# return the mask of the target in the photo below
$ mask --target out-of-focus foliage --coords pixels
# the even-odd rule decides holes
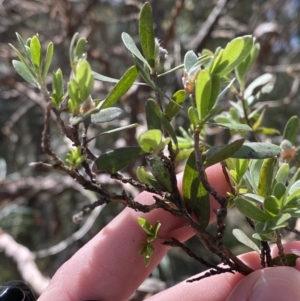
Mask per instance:
[[[30,162],[44,160],[40,144],[43,121],[43,101],[39,94],[18,77],[10,62],[17,58],[7,43],[16,44],[15,32],[19,33],[25,40],[38,32],[42,50],[46,52],[49,41],[53,41],[56,53],[50,70],[58,81],[71,72],[69,60],[69,44],[75,31],[88,40],[88,58],[93,71],[111,78],[120,78],[132,63],[132,59],[122,42],[121,33],[126,32],[138,40],[138,15],[144,1],[59,1],[13,1],[5,0],[0,8],[1,57],[0,70],[0,128],[0,156],[6,164],[5,173],[2,162],[0,168],[0,227],[33,251],[52,246],[73,233],[79,227],[71,222],[71,217],[82,208],[84,197],[60,174],[52,174],[52,180],[48,179],[44,169],[27,166]],[[250,82],[259,75],[268,72],[273,79],[264,78],[244,92],[252,96],[253,105],[259,100],[265,100],[268,114],[263,114],[265,108],[260,108],[250,116],[256,120],[255,131],[263,135],[268,135],[273,128],[283,132],[284,126],[291,116],[300,111],[300,103],[298,90],[300,71],[300,41],[299,22],[300,2],[295,0],[239,1],[218,1],[212,2],[192,0],[164,1],[151,1],[155,26],[155,35],[169,54],[163,62],[167,70],[183,61],[183,56],[188,50],[205,53],[205,49],[215,50],[217,46],[225,47],[229,40],[243,35],[254,35],[261,46],[257,61],[246,81]],[[109,205],[102,213],[88,234],[57,255],[38,260],[42,271],[51,276],[57,268],[114,216],[121,207]],[[134,86],[123,96],[119,104],[127,112],[111,126],[139,123],[146,125],[141,113],[147,113],[146,99],[150,89],[144,86]],[[154,273],[164,280],[175,282],[185,276],[198,272],[193,261],[182,270],[181,266],[184,256],[174,248]],[[126,134],[101,136],[92,141],[97,155],[108,150],[107,146],[131,146],[136,144],[136,130],[133,126]],[[158,78],[160,87],[170,95],[182,88],[182,70],[169,76]],[[60,155],[68,153],[69,146],[57,129],[52,128],[52,148]],[[208,140],[211,145],[217,146],[228,142],[229,132],[210,129]],[[13,263],[3,257],[0,260],[1,273],[0,282],[18,277],[13,273]],[[93,98],[103,100],[115,84],[96,82]],[[244,117],[237,101],[236,108],[240,115],[220,116],[218,124],[232,120],[237,122]],[[179,126],[187,125],[187,117],[179,112],[176,121]],[[207,22],[208,16],[219,13],[215,7],[220,7],[220,13],[211,27]],[[243,83],[246,64],[237,71],[238,80]],[[274,86],[273,92],[266,98],[261,87],[268,88],[269,83]],[[64,94],[57,85],[55,102],[59,102]],[[282,140],[278,132],[273,132],[274,143]],[[126,172],[134,178],[133,166],[129,165]],[[64,75],[57,71],[58,66],[63,67]],[[147,53],[150,66],[153,54]],[[72,165],[71,154],[66,159]],[[173,115],[174,106],[170,112],[171,120]],[[40,61],[36,53],[36,65]],[[45,81],[51,83],[52,76]],[[112,129],[107,125],[106,131]],[[206,109],[198,107],[199,111]],[[183,142],[189,142],[187,137]],[[236,242],[230,241],[230,246]]]

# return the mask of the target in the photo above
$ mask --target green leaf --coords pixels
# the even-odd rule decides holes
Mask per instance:
[[[147,185],[154,187],[156,189],[161,189],[161,188],[155,179],[154,176],[145,171],[145,168],[142,166],[138,167],[137,166],[136,174],[139,181]]]
[[[289,253],[291,254],[285,254],[285,258],[288,266],[292,267],[296,266],[297,260],[300,256],[295,254]],[[281,259],[278,255],[277,257],[272,258],[273,265],[280,266],[282,266],[286,264],[282,263]]]
[[[220,90],[220,82],[221,84],[220,77],[217,75],[212,75],[211,78],[211,94],[209,102],[207,109],[207,112],[206,114],[207,116],[215,105],[217,101]]]
[[[256,194],[250,193],[246,193],[242,195],[244,196],[242,197],[244,197],[251,200],[252,201],[254,201],[259,204],[263,204],[264,200],[264,198]]]
[[[23,52],[26,56],[29,61],[31,60],[31,55],[28,55],[31,53],[28,53],[27,48],[26,50],[27,45],[24,42],[24,41],[21,36],[17,33],[16,34],[17,38],[20,46],[21,47]],[[30,52],[30,48],[29,47],[29,52]]]
[[[98,170],[105,171],[111,173],[115,173],[119,171],[129,165],[131,161],[135,159],[139,156],[145,153],[139,146],[134,146],[132,147],[124,147],[116,149],[117,150],[110,151],[99,156],[95,161],[96,166]]]
[[[275,230],[272,230],[269,226],[269,221],[264,221],[266,222],[257,222],[255,225],[255,230],[258,234],[263,235],[270,235]]]
[[[268,220],[268,217],[266,213],[261,210],[255,205],[254,204],[243,197],[238,197],[234,199],[234,201],[236,206],[241,213],[252,219],[256,221],[265,222]]]
[[[94,72],[92,72],[95,79],[95,80],[104,81],[102,82],[118,83],[119,81],[119,79],[116,79],[102,75],[93,71]]]
[[[162,134],[161,130],[156,129],[152,129],[140,134],[138,138],[138,142],[141,148],[146,152],[155,152],[159,150],[161,144],[162,138]]]
[[[138,221],[139,225],[143,228],[146,233],[152,235],[153,233],[153,228],[151,224],[145,219],[140,217],[138,217]]]
[[[294,144],[296,143],[296,139],[298,135],[299,127],[299,120],[298,116],[292,116],[288,121],[285,127],[283,135],[283,140],[287,140]]]
[[[45,80],[49,70],[52,60],[54,50],[54,46],[52,42],[51,41],[48,45],[46,53],[45,61],[42,76],[42,78]]]
[[[257,91],[263,88],[262,87],[270,83],[273,79],[273,75],[269,73],[265,73],[267,74],[264,74],[255,79],[252,83],[250,83],[244,93],[244,98],[246,99],[252,95],[254,95],[255,92],[259,92]]]
[[[192,107],[191,106],[188,110],[188,116],[190,121],[193,125],[195,128],[199,123],[200,125],[200,122],[198,112],[196,108]]]
[[[259,253],[260,253],[260,250],[258,246],[241,230],[239,229],[233,229],[232,233],[238,241],[242,243],[251,249]]]
[[[291,218],[291,214],[287,213],[284,213],[284,214],[277,216],[273,217],[269,223],[269,226],[268,224],[269,229],[274,231],[274,230],[286,227],[287,225],[287,221]]]
[[[38,85],[36,81],[36,79],[28,69],[23,63],[17,60],[13,60],[12,63],[14,67],[17,72],[24,80],[33,85],[37,87],[38,87]]]
[[[86,124],[94,124],[107,122],[111,121],[115,119],[121,115],[123,111],[121,109],[117,108],[108,108],[99,112],[99,110],[97,109],[92,109],[84,114],[82,115],[78,115],[70,119],[70,124],[74,126],[82,122]]]
[[[279,213],[281,208],[281,204],[280,204],[278,199],[274,196],[272,195],[268,195],[264,200],[264,209],[267,214],[271,217],[277,216]]]
[[[84,86],[85,87],[88,88],[83,92],[81,97],[83,101],[87,98],[92,91],[93,87],[91,84],[91,81],[93,85],[93,78],[93,77],[91,68],[89,63],[85,60],[80,60],[77,66],[76,72],[75,79],[79,86],[79,90],[82,90]]]
[[[209,166],[213,165],[222,161],[225,160],[235,154],[242,146],[245,140],[244,138],[236,140],[235,141],[221,148],[220,147],[214,148],[210,148],[206,153],[206,159],[204,163],[205,169]]]
[[[227,128],[231,130],[244,131],[252,131],[252,128],[246,124],[231,122],[217,122],[209,124],[212,125],[219,126]]]
[[[276,175],[275,178],[277,183],[281,183],[285,185],[287,183],[290,169],[288,164],[286,163],[282,163],[282,164],[278,170]]]
[[[270,143],[254,142],[252,143],[246,143],[232,156],[233,158],[248,159],[263,159],[272,157],[277,156],[280,152],[280,147],[276,145]]]
[[[272,190],[272,185],[274,177],[277,171],[278,161],[279,160],[275,157],[271,157],[273,158],[268,158],[264,160],[261,170],[258,183],[258,194],[264,197],[265,197],[271,194]]]
[[[172,184],[171,180],[170,171],[165,165],[161,158],[156,155],[146,156],[146,160],[148,164],[153,175],[160,186],[164,191],[172,192]]]
[[[189,72],[192,67],[198,62],[198,58],[196,54],[191,50],[187,52],[184,57],[184,68],[186,72]]]
[[[194,150],[190,155],[187,161],[184,172],[182,185],[183,193],[184,200],[188,211],[194,213],[198,221],[203,228],[205,228],[208,226],[210,217],[210,207],[209,194],[203,186],[199,179],[197,170],[196,165],[195,152],[194,154]]]
[[[255,42],[250,52],[246,58],[235,68],[235,71],[238,81],[242,88],[243,91],[244,89],[244,88],[246,76],[251,67],[255,61],[258,55],[260,48],[260,44]]]
[[[102,103],[99,108],[102,109],[110,107],[114,105],[130,88],[136,79],[138,74],[138,70],[137,70],[136,66],[131,66],[125,73],[113,89]]]
[[[150,67],[148,62],[141,53],[137,47],[134,41],[130,35],[124,32],[123,32],[121,36],[124,44],[126,47],[133,55],[139,59],[145,64]]]
[[[245,37],[240,37],[233,40],[228,43],[223,52],[220,60],[214,68],[214,70],[212,70],[212,74],[219,74],[220,76],[221,77],[226,75],[230,72],[244,60],[248,55],[252,48],[253,44],[253,38],[250,36],[243,36]]]
[[[36,69],[39,69],[41,65],[41,57],[42,53],[41,46],[40,42],[37,36],[33,36],[32,40],[31,38],[30,46],[31,56],[31,60],[33,64]]]
[[[162,122],[163,126],[167,132],[170,136],[172,140],[178,149],[178,142],[176,134],[170,122],[166,117],[165,115],[162,115]]]
[[[223,107],[221,106],[217,106],[215,107],[211,110],[210,111],[202,120],[202,124],[208,123],[210,119],[212,119],[219,113],[223,110]]]
[[[75,55],[77,59],[82,59],[80,58],[84,57],[85,51],[85,47],[87,43],[87,40],[84,38],[80,38],[77,43],[75,51]]]
[[[276,156],[280,152],[280,148],[277,146],[272,144],[266,143],[258,143],[252,142],[254,143],[244,143],[232,156],[232,158],[243,159],[262,159]],[[208,157],[213,155],[213,154],[217,152],[225,146],[218,146],[220,147],[215,147],[208,150],[206,154]]]
[[[261,241],[273,241],[274,239],[273,230],[271,233],[265,234],[260,234],[256,233],[252,234],[252,236],[253,238],[258,240]]]
[[[107,131],[100,133],[102,134],[100,134],[96,136],[101,136],[110,134],[126,130],[134,128],[138,126],[138,124],[136,123],[132,124],[131,124],[124,126],[112,129],[112,130]]]
[[[285,201],[286,192],[287,190],[285,184],[278,182],[274,187],[273,191],[273,195],[277,198],[279,206],[280,211]]]
[[[208,69],[203,69],[200,73],[197,78],[195,84],[195,93],[196,105],[198,112],[199,118],[202,119],[208,114],[209,110],[209,105],[211,94],[212,83],[211,80],[211,76],[209,73]]]
[[[73,36],[71,40],[70,46],[69,49],[69,55],[71,67],[74,63],[74,58],[75,60],[74,55],[75,53],[74,52],[75,44],[78,38],[79,34],[77,31]]]
[[[186,93],[185,90],[178,90],[177,93],[176,91],[172,97],[172,100],[173,98],[174,102],[169,102],[166,107],[165,112],[165,114],[168,120],[172,120],[179,111],[186,97]]]
[[[161,130],[162,128],[162,113],[158,105],[153,99],[149,99],[146,103],[145,109],[147,125],[148,126],[148,130],[157,129]]]
[[[151,6],[147,1],[143,6],[140,12],[139,21],[139,36],[144,56],[152,69],[155,67],[155,42],[153,24],[152,10]]]
[[[233,78],[229,83],[222,91],[218,96],[217,101],[218,102],[229,90],[235,81],[237,79]]]

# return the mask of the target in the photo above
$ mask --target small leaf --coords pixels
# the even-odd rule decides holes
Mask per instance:
[[[258,194],[264,197],[265,197],[271,194],[272,190],[272,185],[275,173],[277,172],[278,159],[275,157],[271,157],[273,158],[268,158],[264,160],[261,170],[258,183]]]
[[[165,115],[162,115],[162,122],[163,126],[167,132],[170,136],[172,140],[178,149],[178,142],[176,134],[170,122],[166,117]]]
[[[120,80],[116,79],[102,75],[93,71],[94,72],[92,72],[95,79],[95,80],[104,81],[102,82],[118,83],[119,81]]]
[[[271,233],[265,234],[260,234],[256,233],[252,234],[252,236],[253,238],[258,240],[261,241],[273,241],[274,239],[273,230]]]
[[[187,52],[184,57],[184,68],[186,72],[189,72],[192,67],[198,62],[198,58],[196,54],[191,50]]]
[[[195,128],[199,123],[200,125],[200,122],[198,112],[196,108],[192,107],[191,106],[188,110],[188,116],[190,121],[194,126]]]
[[[161,144],[162,138],[162,134],[161,130],[156,129],[152,129],[140,134],[138,138],[138,142],[141,148],[146,152],[155,152],[160,150],[159,148]]]
[[[283,163],[280,167],[275,177],[277,183],[281,183],[285,185],[287,183],[290,169],[288,164],[287,163]]]
[[[150,67],[148,62],[147,61],[141,53],[137,47],[134,41],[131,36],[127,33],[123,32],[121,36],[124,44],[129,51],[135,56],[148,66]]]
[[[256,194],[250,193],[246,193],[242,195],[244,196],[243,197],[250,199],[252,201],[254,201],[259,204],[263,204],[264,200],[264,198],[263,197]]]
[[[136,66],[131,66],[125,73],[113,89],[102,103],[99,108],[102,109],[110,107],[114,105],[130,88],[136,79],[138,74],[138,70],[137,70]]]
[[[238,241],[242,243],[251,249],[259,253],[260,253],[260,250],[258,246],[241,230],[239,229],[233,229],[232,233]]]
[[[279,201],[275,196],[271,195],[268,195],[264,200],[264,209],[267,214],[272,217],[276,216],[279,214],[281,207]]]
[[[256,221],[265,222],[268,220],[268,216],[261,210],[255,205],[253,203],[242,197],[238,197],[234,199],[234,201],[236,206],[241,213],[252,219]]]
[[[133,160],[139,156],[145,153],[139,146],[134,146],[132,147],[124,147],[116,149],[117,150],[110,151],[99,156],[95,161],[95,163],[97,170],[105,171],[111,173],[115,173],[126,167]]]
[[[250,52],[246,58],[235,68],[235,72],[240,85],[241,85],[242,89],[243,91],[244,89],[244,87],[246,76],[251,67],[255,61],[257,57],[260,50],[260,44],[255,42]]]
[[[277,216],[273,217],[269,223],[269,226],[268,224],[269,229],[274,231],[274,230],[286,227],[287,225],[287,221],[291,218],[291,214],[287,213],[284,213],[284,214]]]
[[[24,80],[33,85],[37,87],[38,87],[38,85],[36,81],[36,79],[28,69],[22,62],[15,60],[13,60],[12,63],[14,67],[17,72]]]
[[[155,180],[154,176],[145,171],[145,168],[142,166],[138,167],[137,166],[136,174],[139,181],[147,185],[154,187],[156,189],[160,189],[160,187],[156,180]]]
[[[229,90],[235,81],[237,79],[233,78],[229,83],[222,91],[218,96],[217,101],[218,102]]]
[[[255,79],[252,83],[250,83],[244,93],[244,98],[246,99],[255,93],[254,92],[254,91],[258,91],[258,89],[260,89],[264,86],[271,82],[273,79],[273,75],[269,73],[265,73],[267,74],[264,74]]]
[[[246,143],[232,156],[233,158],[250,159],[261,159],[268,158],[276,156],[280,153],[280,147],[276,145],[269,143],[254,142],[252,143]]]
[[[187,161],[184,172],[182,185],[183,193],[184,200],[188,211],[194,213],[198,221],[203,228],[205,228],[208,226],[210,217],[210,206],[209,195],[203,186],[199,179],[199,174],[196,167],[196,162],[194,150],[190,155]]]
[[[45,62],[44,64],[42,78],[45,80],[49,70],[52,60],[54,50],[54,46],[52,42],[51,41],[48,45],[46,53]]]
[[[153,228],[151,224],[145,219],[140,217],[138,217],[138,222],[140,226],[144,229],[146,233],[152,235],[153,233]]]
[[[176,91],[172,97],[172,100],[173,98],[174,102],[169,102],[166,107],[165,112],[165,114],[168,119],[168,120],[172,120],[178,112],[180,109],[186,97],[186,93],[185,90],[178,90],[177,93]]]
[[[213,165],[222,161],[225,160],[235,154],[242,146],[245,140],[244,138],[236,140],[235,141],[221,148],[218,147],[216,152],[215,153],[214,148],[210,148],[206,153],[206,159],[204,163],[205,169],[209,166]]]
[[[285,127],[283,135],[283,140],[288,140],[293,144],[295,144],[299,129],[299,120],[298,116],[292,116],[288,121]]]
[[[161,158],[156,155],[146,156],[146,160],[150,168],[153,175],[160,186],[164,191],[172,192],[172,185],[170,173],[169,169],[164,165],[164,163]]]
[[[152,10],[151,6],[147,1],[143,6],[140,12],[139,21],[139,36],[144,56],[152,69],[155,67],[155,42],[153,24]]]
[[[252,131],[252,128],[246,124],[231,122],[218,122],[214,123],[209,124],[211,125],[219,126],[227,128],[231,130],[244,131]]]
[[[119,108],[115,107],[109,107],[111,108],[104,109],[97,113],[95,113],[91,114],[91,123],[94,124],[108,122],[114,120],[120,116],[123,112],[124,111]]]
[[[273,189],[273,196],[275,196],[277,198],[278,202],[279,210],[281,210],[283,206],[285,199],[286,195],[286,191],[287,191],[286,187],[283,183],[277,182]]]
[[[158,105],[153,99],[149,99],[146,103],[145,109],[147,125],[148,126],[148,130],[157,129],[161,130],[162,126],[162,113]]]
[[[32,40],[31,38],[30,46],[31,56],[31,60],[35,68],[39,69],[41,65],[41,54],[42,56],[41,46],[40,42],[37,36],[33,36]]]
[[[230,72],[244,60],[248,55],[252,48],[253,44],[253,38],[250,36],[243,36],[245,37],[240,37],[233,40],[228,43],[224,50],[222,54],[221,60],[219,61],[217,65],[211,73],[218,74],[222,77],[226,75]]]
[[[199,118],[202,119],[208,114],[209,110],[209,100],[210,102],[212,84],[211,80],[211,76],[209,73],[208,69],[203,69],[200,73],[197,78],[195,84],[195,93],[196,105],[198,112]]]
[[[297,260],[300,256],[295,254],[289,253],[291,254],[285,254],[285,258],[287,262],[288,266],[292,267],[296,266]],[[286,264],[282,263],[281,258],[279,256],[272,258],[273,265],[280,266],[282,266]]]
[[[75,51],[75,57],[76,55],[77,59],[81,59],[84,55],[85,51],[85,47],[87,43],[87,40],[84,38],[80,38],[77,43]]]

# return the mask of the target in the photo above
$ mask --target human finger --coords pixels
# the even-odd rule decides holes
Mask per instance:
[[[145,240],[145,233],[137,223],[137,217],[141,216],[145,218],[153,225],[158,219],[162,224],[159,235],[164,238],[171,236],[183,241],[191,237],[194,234],[190,227],[185,227],[185,223],[182,219],[175,217],[168,212],[158,209],[154,210],[149,213],[145,214],[127,208],[120,214],[58,270],[44,294],[40,297],[39,301],[53,300],[54,295],[57,301],[101,300],[102,301],[119,300],[127,300],[142,282],[151,272],[161,260],[169,248],[159,243],[155,243],[156,250],[151,257],[151,263],[146,268],[142,256],[138,256],[141,246],[141,242]],[[219,194],[225,195],[228,190],[228,185],[221,168],[219,164],[207,169],[207,176],[212,186],[216,185],[216,189]],[[135,200],[144,204],[149,204],[153,202],[153,198],[151,194],[144,192],[139,195]],[[215,201],[211,198],[212,207],[217,207]],[[181,185],[181,177],[178,178],[179,188]]]

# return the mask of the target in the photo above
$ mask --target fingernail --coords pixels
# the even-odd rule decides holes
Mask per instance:
[[[289,301],[300,300],[300,291],[299,287],[300,279],[300,275],[299,271],[289,267],[275,267],[256,271],[242,279],[235,288],[230,295],[226,301],[244,301],[242,300],[252,301],[273,300],[271,301],[282,300]]]

